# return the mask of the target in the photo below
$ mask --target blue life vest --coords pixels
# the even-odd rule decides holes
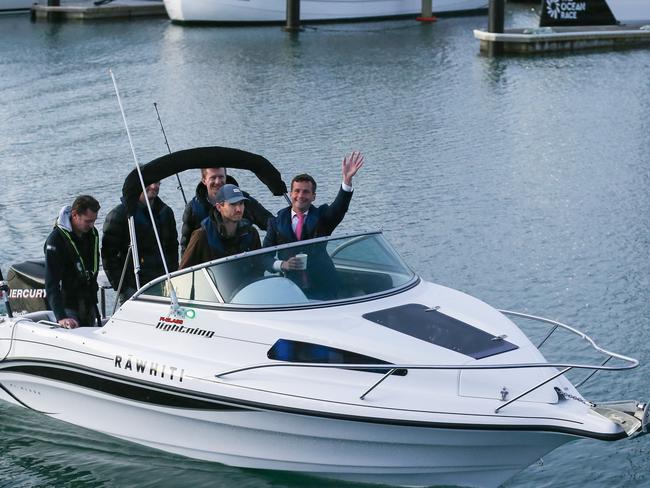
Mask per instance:
[[[195,218],[195,222],[197,221],[202,223],[204,219],[209,216],[209,212],[206,208],[206,205],[202,204],[198,197],[193,198],[190,202],[191,207]]]
[[[225,256],[226,252],[225,248],[221,239],[221,235],[213,219],[207,217],[201,221],[201,225],[205,232],[208,243],[213,252],[217,255],[222,257]],[[247,230],[245,233],[239,234],[238,252],[243,252],[251,250],[252,245],[254,241],[252,233]]]

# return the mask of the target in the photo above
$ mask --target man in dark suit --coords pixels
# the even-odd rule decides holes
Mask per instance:
[[[330,235],[343,219],[348,209],[353,190],[352,179],[363,165],[364,157],[360,152],[356,151],[344,157],[342,164],[343,181],[337,196],[331,205],[325,204],[317,207],[312,204],[316,198],[316,181],[309,175],[303,173],[292,178],[290,195],[291,205],[279,211],[277,216],[269,219],[267,225],[267,232],[263,246],[267,247]],[[299,246],[278,254],[278,258],[273,264],[273,270],[285,272],[289,278],[300,284],[303,289],[309,289],[315,298],[322,294],[327,282],[336,273],[324,248],[319,252],[314,252],[313,246],[308,252],[307,270],[305,274],[302,260],[294,255],[304,252]]]

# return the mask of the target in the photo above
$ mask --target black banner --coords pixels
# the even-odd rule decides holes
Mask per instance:
[[[542,0],[541,6],[540,27],[567,26],[615,25],[618,23],[607,4],[606,0]]]

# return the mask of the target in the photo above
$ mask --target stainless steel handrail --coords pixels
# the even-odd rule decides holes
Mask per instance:
[[[503,408],[535,390],[572,369],[585,369],[595,371],[579,384],[581,385],[597,372],[601,370],[618,371],[636,368],[639,364],[638,360],[620,354],[614,353],[598,346],[592,338],[577,329],[557,321],[537,316],[506,310],[498,310],[504,314],[529,319],[553,325],[553,330],[545,337],[540,346],[545,342],[556,329],[561,328],[577,335],[588,342],[595,350],[609,356],[602,364],[597,365],[565,363],[525,363],[503,364],[491,364],[434,365],[398,364],[381,364],[317,363],[302,363],[286,362],[264,363],[237,368],[216,374],[215,378],[220,378],[237,373],[258,369],[281,367],[321,368],[326,369],[330,368],[360,370],[390,370],[385,374],[360,396],[361,401],[373,390],[399,369],[414,370],[485,370],[508,369],[541,368],[565,368],[557,374],[530,388],[498,407],[495,411],[496,414]],[[629,364],[617,366],[605,366],[613,357]]]

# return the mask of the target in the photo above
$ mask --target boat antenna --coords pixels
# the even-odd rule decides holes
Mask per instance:
[[[156,101],[153,103],[157,116],[162,133],[163,134],[165,143],[170,155],[172,153],[168,141],[164,127],[158,110]],[[176,172],[176,176],[178,183],[177,189],[181,191],[185,206],[188,203],[184,191],[179,175]]]
[[[145,198],[145,203],[147,207],[150,219],[153,224],[153,229],[161,259],[164,268],[170,294],[172,307],[171,312],[175,315],[179,314],[180,308],[177,296],[171,282],[170,274],[162,247],[156,223],[149,200]],[[125,113],[114,73],[109,68],[109,71],[114,87],[118,103],[125,127],[129,143],[142,190],[146,196],[146,188],[138,160],[135,151]],[[135,257],[137,246],[137,242],[133,233],[131,236]],[[133,221],[133,215],[128,218]],[[136,280],[139,278],[136,272]]]

